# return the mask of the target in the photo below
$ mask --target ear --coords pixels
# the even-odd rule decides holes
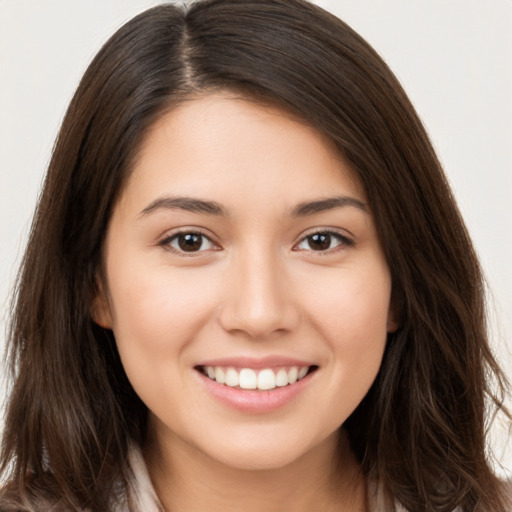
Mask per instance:
[[[107,294],[102,279],[97,275],[96,280],[95,288],[91,302],[90,312],[92,320],[98,325],[106,329],[112,329],[112,317],[111,310]]]
[[[388,333],[392,333],[396,332],[399,328],[400,327],[400,323],[394,318],[395,315],[390,311],[389,316],[388,314],[387,331]]]
[[[387,324],[387,332],[392,333],[396,332],[400,328],[402,321],[401,322],[402,313],[403,309],[402,300],[398,298],[398,294],[393,290],[392,294],[388,313]]]

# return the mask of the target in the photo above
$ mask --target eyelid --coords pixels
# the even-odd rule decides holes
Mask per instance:
[[[212,250],[221,250],[220,246],[211,234],[206,233],[204,229],[194,226],[184,226],[166,232],[161,238],[157,245],[172,253],[182,256],[189,257],[197,256]],[[174,248],[170,244],[171,241],[181,235],[185,235],[187,234],[194,234],[205,238],[212,244],[213,248],[203,249],[196,251],[192,251],[188,252]]]
[[[314,228],[302,234],[297,243],[294,243],[293,250],[297,251],[301,251],[301,250],[320,255],[332,254],[332,253],[355,245],[355,241],[352,237],[352,235],[347,235],[345,231],[333,228],[323,228]],[[297,247],[302,243],[315,234],[322,234],[329,235],[335,238],[340,242],[336,247],[324,250],[304,249],[298,249]]]
[[[183,226],[166,232],[161,238],[157,245],[161,246],[168,251],[185,257],[197,256],[203,253],[213,250],[222,250],[222,248],[213,235],[208,233],[202,228],[195,226]],[[355,245],[355,241],[352,237],[353,235],[347,235],[345,230],[329,227],[317,227],[304,232],[293,246],[292,250],[297,251],[305,251],[321,255],[330,254],[338,250],[347,248]],[[205,238],[210,242],[213,247],[188,252],[183,250],[176,249],[169,244],[180,235],[185,235],[187,234],[195,234]],[[336,247],[324,250],[304,249],[300,249],[297,247],[308,238],[316,234],[323,234],[332,236],[340,242]]]

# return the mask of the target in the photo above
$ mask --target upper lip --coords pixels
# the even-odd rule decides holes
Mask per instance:
[[[202,361],[195,366],[200,367],[227,367],[259,369],[270,368],[293,367],[293,366],[300,367],[312,366],[315,364],[310,361],[285,356],[275,355],[271,355],[263,357],[248,357],[244,356],[240,357],[231,357],[210,359]]]

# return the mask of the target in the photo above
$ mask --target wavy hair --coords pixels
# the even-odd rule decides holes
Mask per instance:
[[[462,511],[506,512],[506,505],[486,455],[486,421],[492,408],[504,410],[505,379],[491,353],[486,332],[485,288],[477,258],[442,169],[424,129],[398,81],[377,53],[344,22],[304,0],[200,0],[185,8],[167,4],[147,10],[119,29],[97,54],[84,75],[66,113],[50,163],[16,287],[8,345],[13,384],[8,402],[0,464],[5,482],[0,499],[1,510],[87,510],[100,512],[111,511],[129,476],[128,449],[130,442],[143,444],[148,410],[132,389],[123,370],[112,333],[91,322],[90,304],[96,290],[95,277],[101,269],[102,247],[112,210],[132,167],[141,139],[155,121],[181,101],[214,91],[230,90],[291,112],[327,136],[350,163],[365,189],[392,278],[392,301],[400,316],[400,329],[389,337],[381,369],[369,393],[345,424],[352,447],[369,479],[378,480],[408,511],[451,511],[458,505]]]

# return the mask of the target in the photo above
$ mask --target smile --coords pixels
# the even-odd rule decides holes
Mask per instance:
[[[205,391],[226,406],[244,413],[259,414],[270,413],[292,404],[306,389],[311,387],[319,368],[317,365],[308,365],[303,361],[292,361],[288,358],[278,358],[270,357],[263,360],[246,359],[242,358],[229,360],[210,361],[194,367],[197,376]]]
[[[246,390],[259,390],[266,391],[294,384],[298,381],[302,380],[305,376],[316,368],[316,366],[296,366],[276,368],[263,368],[259,369],[226,367],[216,366],[202,366],[197,369],[211,380],[228,387]]]

